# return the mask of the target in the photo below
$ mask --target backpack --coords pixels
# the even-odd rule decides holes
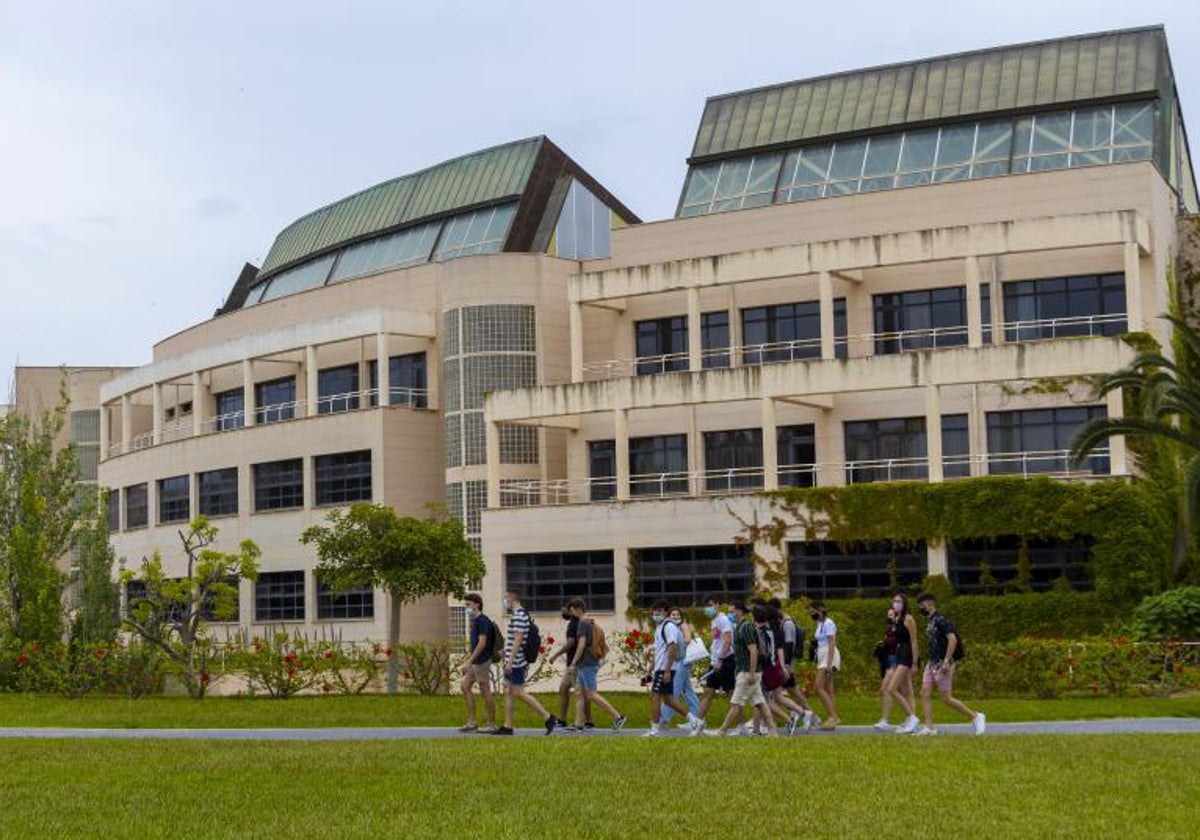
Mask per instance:
[[[531,616],[528,619],[529,628],[523,641],[522,651],[526,664],[531,666],[538,659],[542,643],[540,629]]]
[[[768,625],[763,627],[756,627],[756,631],[758,639],[759,656],[759,660],[762,665],[764,670],[772,666],[775,661],[775,646],[773,634]]]
[[[503,644],[499,637],[499,633],[497,625],[492,620],[488,619],[488,643],[491,649],[491,654],[490,661],[494,664],[501,662],[503,658]],[[487,617],[481,615],[482,619]]]
[[[590,623],[589,633],[590,637],[588,650],[598,661],[603,661],[609,651],[609,647],[604,630],[597,624],[594,621]]]
[[[957,639],[957,643],[953,653],[952,658],[956,663],[966,657],[965,645],[961,636],[955,629],[955,634]]]

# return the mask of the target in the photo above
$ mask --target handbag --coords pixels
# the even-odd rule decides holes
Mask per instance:
[[[685,665],[691,665],[697,662],[710,657],[710,652],[702,640],[698,637],[694,637],[687,645],[685,652],[683,661]]]

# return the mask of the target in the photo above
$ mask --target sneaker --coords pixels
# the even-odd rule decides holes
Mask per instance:
[[[915,731],[914,736],[917,737],[928,737],[938,735],[937,730],[923,725],[921,728]]]
[[[706,723],[704,719],[699,719],[699,724],[691,729],[689,733],[689,737],[695,737],[704,734],[710,735],[715,733],[710,731],[706,732]]]
[[[698,729],[702,729],[704,725],[704,720],[691,713],[689,713],[687,717],[687,728],[689,735],[693,733]]]
[[[733,733],[729,731],[724,731],[719,729],[717,730],[704,730],[704,735],[711,737],[727,737]],[[739,730],[734,730],[735,732]]]
[[[804,712],[802,728],[804,732],[808,733],[813,729],[814,725],[819,725],[820,721],[812,710],[808,710]]]
[[[612,730],[615,732],[619,732],[623,728],[627,721],[626,716],[620,715],[612,722]],[[585,725],[585,729],[587,729],[589,725]],[[593,724],[590,728],[594,728]]]
[[[821,722],[817,729],[824,731],[834,731],[838,722],[837,717],[831,717]]]
[[[503,726],[499,727],[489,734],[500,736],[511,736],[514,734],[514,730],[512,728]]]
[[[737,734],[744,736],[749,736],[754,734],[754,725],[750,722],[744,722],[741,726],[736,729]]]
[[[886,719],[881,719],[874,724],[873,728],[878,731],[892,731],[893,727],[888,723]]]
[[[661,730],[655,727],[651,729],[644,733],[643,737],[661,737]]]
[[[984,735],[986,728],[986,716],[981,712],[977,712],[973,720],[974,733],[979,736]]]
[[[585,722],[584,726],[582,728],[585,730],[595,730],[595,723],[589,720]]]
[[[566,727],[565,722],[558,720],[554,715],[549,715],[544,722],[546,735],[550,735],[560,726]]]
[[[468,723],[458,728],[458,732],[463,733],[473,733],[478,731],[478,726],[474,723]]]
[[[793,735],[802,717],[797,713],[793,713],[790,717],[786,728],[786,732],[789,737]]]
[[[916,731],[920,724],[920,719],[915,715],[909,715],[902,724],[895,729],[896,734],[910,734]]]
[[[487,725],[476,730],[476,734],[480,734],[489,735],[496,734],[497,730],[497,727],[493,725]]]
[[[551,716],[550,720],[553,720],[553,729],[574,730],[575,728],[563,719]]]

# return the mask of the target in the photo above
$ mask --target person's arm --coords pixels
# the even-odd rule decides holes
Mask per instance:
[[[722,646],[721,646],[718,659],[723,662],[731,653],[732,649],[732,640],[733,636],[732,629],[721,633]]]
[[[522,649],[525,636],[525,632],[517,631],[514,636],[513,642],[505,661],[505,671],[511,671],[514,667],[515,656],[518,650]]]
[[[486,634],[481,633],[478,641],[476,645],[459,664],[459,670],[464,669],[468,664],[476,661],[482,654],[487,645],[488,638]]]
[[[668,642],[666,650],[666,660],[664,670],[664,678],[669,678],[673,671],[674,665],[678,658],[678,641],[672,640]],[[680,632],[680,637],[683,635]]]
[[[953,663],[953,655],[958,643],[956,632],[950,632],[946,634],[947,644],[945,655],[942,664],[942,669],[948,669]]]
[[[912,670],[917,670],[919,659],[919,648],[916,622],[912,615],[907,615],[905,619],[905,624],[910,640],[910,645],[912,657]]]
[[[836,632],[832,635],[828,636],[826,661],[825,665],[826,669],[832,671],[835,659],[836,645]]]
[[[749,672],[753,674],[757,673],[758,653],[758,648],[756,643],[751,643],[747,645],[749,657]]]

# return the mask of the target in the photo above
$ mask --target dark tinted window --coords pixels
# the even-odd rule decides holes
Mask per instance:
[[[264,424],[294,419],[295,413],[296,387],[295,376],[255,384],[255,424]]]
[[[125,511],[125,524],[127,529],[145,527],[148,523],[148,489],[147,484],[143,483],[126,487],[124,491]]]
[[[522,593],[524,607],[534,612],[558,612],[567,601],[575,597],[584,598],[590,611],[606,611],[614,609],[614,560],[612,550],[511,554],[505,555],[506,587]]]
[[[687,319],[683,315],[635,322],[635,344],[638,361],[636,371],[638,375],[656,374],[673,371],[688,370],[688,340]]]
[[[106,502],[106,520],[109,532],[116,532],[120,530],[120,491],[116,489],[107,491]]]
[[[616,472],[615,441],[610,440],[588,441],[589,461],[590,497],[591,501],[604,501],[613,499],[616,494],[615,480]]]
[[[236,515],[238,511],[239,494],[238,485],[238,469],[235,467],[197,473],[199,513],[205,516],[217,516]]]
[[[1021,551],[1021,536],[1007,535],[990,540],[953,540],[948,545],[948,569],[951,582],[958,592],[997,592],[1008,583],[1017,580]],[[1085,536],[1067,540],[1027,539],[1025,548],[1029,566],[1029,586],[1036,591],[1050,590],[1058,579],[1064,578],[1076,589],[1086,589],[1092,586],[1088,569],[1091,557],[1091,540]]]
[[[897,588],[919,584],[927,572],[926,548],[923,542],[911,546],[895,544],[888,541],[873,543],[857,542],[842,546],[833,541],[789,542],[789,562],[790,594],[792,598],[806,597],[817,599],[836,597],[883,596],[894,592]]]
[[[165,523],[187,521],[190,517],[190,483],[188,475],[184,475],[158,480],[158,523]]]
[[[647,607],[660,597],[682,607],[699,605],[710,593],[724,593],[730,596],[742,596],[754,590],[754,567],[749,546],[725,545],[696,546],[638,549],[632,552],[633,560],[634,596],[637,606]]]
[[[1108,474],[1109,460],[1107,455],[1099,455],[1089,458],[1078,468],[1069,463],[1066,453],[1079,430],[1089,420],[1107,416],[1104,406],[1075,406],[986,413],[989,474],[1062,473],[1081,469],[1096,474]]]
[[[821,357],[821,335],[819,301],[809,301],[748,308],[741,310],[742,324],[743,364],[751,364],[816,359]],[[836,356],[841,359],[846,357],[846,306],[844,297],[834,299],[834,327]]]
[[[320,370],[318,374],[318,399],[317,406],[319,414],[337,413],[357,409],[359,405],[359,368],[357,364],[348,365]]]
[[[1116,336],[1127,331],[1124,273],[1112,273],[1008,282],[1003,284],[1005,335],[1006,341],[1018,341],[1092,335]]]
[[[925,434],[925,422],[923,417],[912,417],[850,422],[844,423],[846,482],[851,483],[923,479],[927,477],[927,466],[919,460],[927,458],[927,444]]]
[[[815,475],[813,466],[816,462],[814,426],[810,424],[783,426],[777,428],[777,458],[779,473],[779,486],[784,487],[809,487],[815,485]]]
[[[966,295],[965,286],[874,295],[875,354],[889,354],[911,350],[961,345],[967,344]]]
[[[688,489],[687,435],[662,435],[650,437],[630,438],[629,445],[631,495],[659,495],[685,493]]]
[[[321,505],[341,504],[372,500],[372,467],[370,450],[319,456],[314,459],[316,504]]]
[[[254,465],[253,469],[255,500],[255,510],[260,511],[301,507],[304,503],[303,470],[303,463],[301,459],[291,459],[282,461],[264,463]]]
[[[705,460],[705,488],[710,491],[726,491],[738,489],[759,488],[763,487],[762,429],[741,429],[708,432],[704,432]]]
[[[255,620],[259,622],[303,620],[305,616],[305,590],[304,571],[292,571],[290,572],[261,572],[255,583]]]
[[[216,412],[215,422],[217,431],[225,431],[243,427],[245,422],[244,409],[244,391],[239,388],[215,394]]]
[[[729,367],[731,362],[730,353],[730,327],[728,311],[718,311],[701,314],[701,335],[702,365],[704,369]]]
[[[428,390],[426,366],[426,355],[424,352],[390,357],[389,362],[389,405],[401,405],[416,408],[426,408],[428,404]],[[377,389],[377,363],[373,360],[369,363],[371,390]],[[372,393],[371,406],[377,405],[378,397]]]
[[[317,618],[329,620],[344,619],[365,619],[374,618],[373,588],[369,585],[343,591],[332,590],[318,580],[316,586],[317,608]]]

